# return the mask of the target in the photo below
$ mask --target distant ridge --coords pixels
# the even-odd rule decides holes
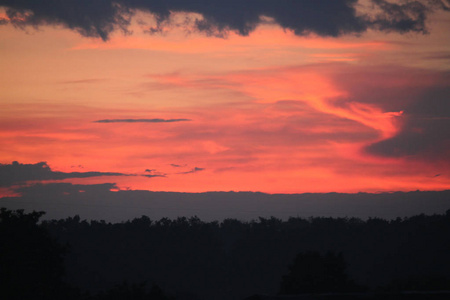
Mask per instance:
[[[21,196],[0,198],[0,207],[5,207],[9,209],[24,209],[28,211],[34,210],[47,212],[43,219],[57,219],[77,215],[87,219],[101,219],[111,222],[120,222],[146,215],[153,219],[159,219],[163,217],[174,218],[181,216],[197,216],[205,221],[221,220],[231,218],[247,221],[261,217],[274,217],[284,219],[291,217],[302,217],[306,218],[312,216],[335,217],[355,217],[365,219],[372,217],[390,219],[400,218],[421,214],[441,214],[450,208],[450,190],[440,191],[425,191],[374,193],[314,193],[292,194],[269,194],[258,192],[208,192],[200,193],[156,192],[140,190],[131,190],[109,191],[113,185],[100,184],[96,185],[74,185],[67,183],[53,183],[51,184],[26,187],[20,189]]]

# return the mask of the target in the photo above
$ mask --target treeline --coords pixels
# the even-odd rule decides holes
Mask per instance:
[[[254,294],[265,294],[276,295],[286,289],[286,278],[291,278],[293,262],[303,253],[316,257],[339,257],[340,280],[345,277],[346,286],[354,290],[450,290],[450,209],[446,214],[429,216],[422,215],[389,221],[378,219],[363,220],[352,218],[291,218],[286,221],[274,218],[260,218],[249,223],[229,218],[221,222],[204,222],[197,218],[185,218],[152,220],[145,216],[126,222],[113,224],[102,221],[83,221],[77,216],[63,220],[45,221],[37,225],[41,240],[55,248],[62,265],[58,263],[59,259],[41,258],[54,264],[54,277],[63,278],[62,282],[68,286],[78,288],[76,295],[82,295],[87,291],[92,295],[105,295],[112,290],[128,293],[134,289],[149,299],[150,292],[160,291],[160,296],[177,299],[241,299]],[[30,229],[25,228],[4,239],[6,228],[4,215],[18,213],[2,210],[1,231],[3,240],[13,239],[16,244],[30,237]],[[41,215],[35,213],[29,223],[36,223]],[[316,269],[319,264],[307,265],[302,269]],[[9,256],[28,255],[19,251]],[[2,263],[8,265],[7,258],[1,257]],[[38,247],[22,245],[22,247],[34,248]],[[66,275],[60,277],[63,268]],[[2,242],[2,248],[9,248]],[[22,218],[27,215],[22,212]]]

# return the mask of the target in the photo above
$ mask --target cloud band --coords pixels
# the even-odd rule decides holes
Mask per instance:
[[[168,123],[177,122],[192,121],[189,119],[104,119],[100,120],[92,121],[95,123]]]
[[[198,0],[194,1],[174,0],[105,0],[93,1],[85,0],[77,1],[55,0],[0,0],[0,7],[5,7],[9,22],[18,27],[50,25],[63,26],[88,37],[98,37],[107,41],[112,32],[118,30],[126,32],[136,11],[141,11],[153,14],[157,22],[157,27],[150,27],[147,32],[158,32],[162,23],[169,24],[170,16],[179,12],[200,14],[203,18],[195,18],[193,24],[196,29],[212,35],[222,35],[229,30],[246,36],[260,24],[266,22],[262,17],[268,17],[283,28],[291,30],[298,35],[313,33],[323,36],[338,36],[344,34],[361,33],[370,28],[384,31],[411,32],[426,32],[425,22],[429,13],[435,10],[449,10],[448,4],[441,0],[424,0],[389,2],[385,0],[370,0],[374,13],[369,14],[357,12],[356,7],[361,4],[359,0],[321,0],[309,1],[287,0],[282,1],[274,0]]]

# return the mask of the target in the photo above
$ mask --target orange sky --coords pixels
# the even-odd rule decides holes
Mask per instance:
[[[144,175],[165,175],[160,177],[125,176],[97,177],[64,180],[84,184],[114,182],[121,188],[190,192],[215,191],[258,191],[274,193],[441,190],[450,188],[450,152],[441,146],[449,144],[449,136],[430,120],[447,121],[450,117],[445,92],[450,88],[450,14],[437,12],[429,21],[430,34],[367,31],[361,34],[336,37],[321,37],[315,34],[299,36],[274,24],[262,24],[245,37],[231,31],[226,38],[208,36],[201,32],[187,32],[177,27],[164,29],[164,33],[151,35],[143,31],[138,19],[146,16],[134,17],[129,36],[115,31],[109,41],[88,37],[58,26],[19,29],[10,24],[0,26],[0,163],[9,164],[13,161],[29,164],[45,161],[54,171],[71,172],[97,171]],[[187,119],[173,122],[93,122],[106,119]],[[435,97],[442,110],[426,106],[429,97]],[[8,19],[4,11],[0,19]],[[389,142],[399,143],[397,149]]]

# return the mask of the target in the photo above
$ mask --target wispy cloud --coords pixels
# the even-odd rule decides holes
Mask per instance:
[[[100,120],[92,121],[95,123],[166,123],[179,122],[192,121],[189,119],[104,119]]]
[[[182,165],[176,164],[170,164],[171,166],[177,168],[186,167],[187,165],[186,164]]]
[[[159,172],[155,169],[147,169],[146,168],[145,173],[149,173],[150,174],[146,174],[140,175],[143,177],[153,178],[154,177],[166,177],[167,174],[160,172]]]
[[[196,167],[190,170],[189,171],[176,173],[177,174],[189,174],[199,172],[199,171],[203,171],[204,169],[205,168],[200,168]]]
[[[150,175],[144,174],[145,175],[140,175],[140,176],[149,178],[160,177],[166,177],[166,175],[162,174],[154,174]]]
[[[96,83],[101,82],[106,80],[107,79],[93,78],[89,78],[91,79],[87,79],[73,80],[64,81],[58,82],[61,84],[85,84]]]

